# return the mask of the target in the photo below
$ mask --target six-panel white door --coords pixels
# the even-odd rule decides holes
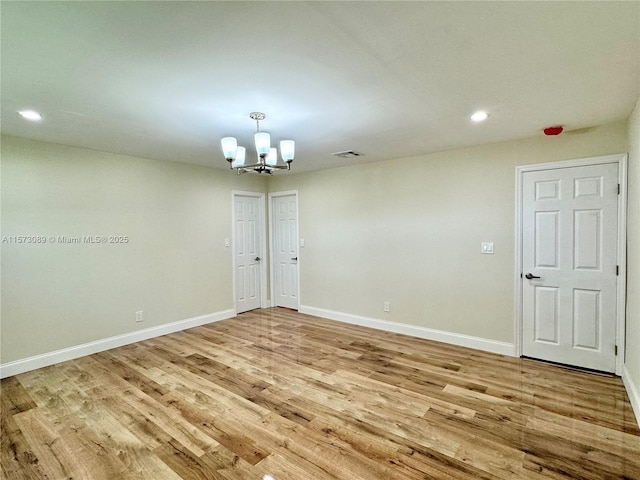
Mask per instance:
[[[261,307],[260,262],[262,261],[260,249],[259,198],[254,196],[234,195],[234,224],[235,284],[235,301],[237,314]]]
[[[618,197],[618,163],[527,172],[523,173],[523,298],[523,355],[536,358],[608,372],[615,372],[616,304],[616,280]]]
[[[297,195],[274,196],[272,206],[274,235],[273,233],[274,273],[274,305],[295,309],[299,308],[298,289],[298,230],[297,207]]]

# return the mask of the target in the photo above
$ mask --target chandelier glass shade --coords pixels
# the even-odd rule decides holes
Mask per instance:
[[[254,171],[252,172],[272,174],[274,170],[281,169],[285,169],[290,170],[295,154],[295,142],[292,140],[284,140],[280,141],[280,154],[284,163],[279,165],[278,160],[278,152],[277,148],[271,146],[271,139],[269,133],[260,131],[259,121],[267,117],[261,112],[252,112],[249,117],[256,121],[256,127],[257,131],[254,135],[254,140],[257,157],[256,163],[247,164],[246,159],[246,151],[245,147],[239,146],[236,137],[225,137],[221,139],[221,146],[224,157],[229,163],[231,169],[236,169],[239,174]]]
[[[239,146],[241,147],[237,147],[236,154],[235,158],[232,163],[232,168],[240,168],[244,167],[245,161],[246,150],[245,147]]]

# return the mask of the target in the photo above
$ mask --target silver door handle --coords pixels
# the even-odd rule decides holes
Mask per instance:
[[[535,276],[530,273],[527,273],[524,277],[530,280],[533,279],[538,279],[542,278],[539,276]]]
[[[291,260],[293,260],[297,261],[298,259],[298,257],[291,257]]]
[[[256,258],[255,256],[255,261],[260,261],[261,259],[258,255]]]

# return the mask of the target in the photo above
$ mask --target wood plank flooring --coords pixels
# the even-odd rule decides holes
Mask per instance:
[[[315,480],[512,479],[581,479],[640,478],[640,433],[620,379],[574,371],[529,360],[511,358],[307,316],[284,309],[265,309],[243,314],[235,318],[108,351],[1,380],[1,462],[3,479],[202,479]]]

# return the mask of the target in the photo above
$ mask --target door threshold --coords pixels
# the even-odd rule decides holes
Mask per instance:
[[[547,360],[530,357],[523,355],[520,358],[524,359],[542,363],[551,365],[559,367],[567,370],[598,375],[606,377],[617,377],[614,373],[607,372],[594,369],[566,364]]]

